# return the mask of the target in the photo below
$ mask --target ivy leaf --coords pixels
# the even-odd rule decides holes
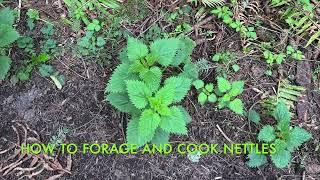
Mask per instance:
[[[128,39],[127,47],[128,57],[130,61],[135,61],[140,59],[144,57],[148,54],[148,47],[142,42],[134,38],[130,37]]]
[[[137,112],[138,110],[130,101],[129,97],[127,93],[111,93],[106,96],[106,100],[113,106],[117,109],[122,112],[130,113],[131,112]]]
[[[11,59],[7,56],[0,56],[0,80],[4,80],[10,68],[12,60],[11,62]]]
[[[275,134],[275,130],[272,126],[268,125],[267,125],[263,127],[260,131],[258,135],[258,140],[261,141],[269,143],[270,142],[274,141],[276,137]]]
[[[126,85],[125,81],[128,80],[138,79],[136,78],[138,77],[130,72],[129,71],[130,64],[124,63],[119,65],[118,65],[111,77],[106,88],[106,92],[119,93],[126,92]]]
[[[220,77],[217,78],[218,88],[221,93],[223,93],[229,91],[231,89],[231,85],[229,81],[227,79]]]
[[[202,105],[204,105],[207,100],[208,97],[207,96],[204,92],[201,92],[198,97],[198,102]]]
[[[9,45],[15,41],[19,38],[19,33],[12,27],[8,25],[2,24],[1,23],[0,30],[0,37],[1,39],[0,44],[0,48],[3,47],[5,47]]]
[[[248,119],[253,122],[257,124],[259,123],[261,119],[259,113],[255,110],[249,110],[248,115]]]
[[[146,138],[140,135],[141,134],[139,130],[139,118],[132,118],[129,122],[127,128],[127,132],[126,137],[128,145],[129,144],[135,144],[139,146],[137,147],[140,147],[147,143],[149,141]]]
[[[170,65],[176,55],[180,43],[179,39],[175,38],[172,38],[168,39],[163,39],[157,40],[152,43],[150,48],[151,52],[151,54],[157,58],[159,63],[164,66],[166,66]]]
[[[304,143],[308,141],[312,138],[312,135],[304,129],[299,127],[295,127],[291,130],[290,131],[289,136],[287,142],[287,149],[292,152],[292,151],[300,146]]]
[[[174,88],[174,94],[173,101],[174,103],[179,102],[187,95],[189,90],[190,90],[191,84],[191,80],[187,78],[179,76],[177,77],[171,77],[165,80],[165,85],[169,85],[169,84],[173,86]]]
[[[276,107],[274,111],[274,116],[277,121],[283,121],[290,122],[291,117],[290,114],[290,113],[287,107],[284,102],[279,102]]]
[[[141,137],[145,138],[147,141],[151,141],[153,138],[155,134],[155,131],[159,125],[161,120],[159,115],[151,110],[152,109],[147,109],[143,111],[139,120],[139,127],[138,129]]]
[[[234,100],[230,102],[228,106],[230,109],[231,110],[236,113],[242,115],[243,115],[243,104],[241,100],[239,99],[234,99]]]
[[[162,72],[159,67],[151,67],[150,69],[146,71],[141,73],[140,76],[140,77],[146,84],[150,89],[153,92],[157,91],[159,88],[161,80]]]
[[[288,166],[291,160],[291,155],[289,151],[285,150],[276,150],[276,152],[275,153],[270,155],[271,156],[271,160],[272,160],[276,167],[280,168],[284,168]]]
[[[170,108],[171,110],[171,112],[169,116],[162,116],[161,118],[160,127],[165,131],[169,133],[180,134],[187,134],[186,121],[184,118],[184,114],[180,111],[178,107],[174,106]]]
[[[197,90],[198,90],[204,87],[204,82],[201,80],[195,80],[193,83],[193,84]]]
[[[148,96],[149,98],[152,94],[151,90],[149,89],[145,83],[140,81],[134,80],[129,80],[126,82],[127,86],[127,90],[131,101],[138,109],[142,109],[145,108],[148,103]]]

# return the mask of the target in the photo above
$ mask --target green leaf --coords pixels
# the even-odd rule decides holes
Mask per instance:
[[[182,76],[190,79],[195,80],[199,78],[199,70],[197,66],[191,62],[190,62],[186,64],[185,63],[183,70],[183,72],[178,76]]]
[[[132,118],[129,122],[127,128],[127,132],[126,137],[128,145],[129,144],[135,144],[139,146],[140,147],[147,143],[148,142],[147,138],[143,137],[140,132],[139,129],[139,119],[137,118]]]
[[[275,134],[275,130],[272,126],[268,125],[267,125],[263,127],[260,131],[258,135],[258,140],[261,141],[269,143],[270,142],[274,141],[276,137]]]
[[[234,99],[233,102],[232,100],[228,106],[230,110],[238,114],[243,115],[243,104],[241,100],[239,99]]]
[[[231,89],[231,85],[229,81],[227,79],[220,77],[217,78],[218,88],[221,93],[223,93],[229,91]]]
[[[248,115],[248,119],[253,122],[257,124],[259,124],[259,123],[261,119],[259,113],[255,110],[249,110]]]
[[[247,158],[250,160],[245,163],[249,166],[249,167],[254,168],[261,166],[267,163],[267,159],[266,155],[262,154],[257,154],[255,150],[252,150],[254,151],[250,153]]]
[[[165,131],[169,133],[180,134],[187,134],[186,121],[184,118],[184,114],[180,111],[178,107],[174,106],[170,108],[171,110],[171,112],[169,116],[162,116],[161,118],[160,127]]]
[[[106,92],[119,93],[126,92],[126,85],[125,81],[127,80],[131,80],[138,79],[138,77],[129,71],[129,67],[130,65],[126,63],[124,63],[119,65],[118,65],[116,69],[114,71],[110,79],[106,88]]]
[[[232,83],[230,92],[229,93],[231,97],[235,97],[239,95],[243,92],[244,88],[244,81],[236,81]]]
[[[288,166],[291,160],[291,155],[289,151],[285,150],[276,150],[276,152],[275,153],[270,155],[271,156],[271,160],[272,160],[276,167],[280,168],[284,168]]]
[[[240,70],[240,66],[236,64],[232,65],[232,68],[234,72],[238,72]]]
[[[127,53],[127,48],[122,48],[119,53],[119,58],[122,63],[129,63],[130,61],[127,55],[128,51]]]
[[[127,47],[128,57],[130,61],[135,61],[140,59],[144,57],[148,54],[148,47],[142,42],[134,38],[130,37],[129,36]]]
[[[12,60],[11,62],[11,59],[7,56],[0,56],[0,80],[4,80],[10,68]]]
[[[128,94],[124,93],[111,93],[106,96],[106,100],[113,106],[117,109],[122,112],[130,113],[135,112],[139,111],[138,110],[131,102],[129,98]]]
[[[159,63],[164,66],[166,66],[170,65],[173,61],[179,47],[180,42],[179,39],[175,38],[171,38],[169,39],[165,39],[157,40],[152,43],[150,48],[151,52],[151,54],[157,58]]]
[[[174,61],[171,62],[171,65],[176,66],[180,65],[183,62],[189,58],[192,53],[193,50],[196,45],[194,41],[187,37],[179,39],[179,41],[180,41],[178,50],[176,56],[174,57]]]
[[[5,47],[9,45],[15,41],[19,38],[19,34],[15,29],[8,25],[2,24],[0,27],[0,40],[1,38],[0,44],[0,48],[3,47]]]
[[[175,86],[174,86],[171,84],[167,84],[161,88],[156,94],[155,97],[160,100],[162,105],[167,106],[171,104],[172,102],[173,104],[175,93]]]
[[[285,121],[290,122],[291,118],[290,113],[286,105],[284,104],[286,103],[280,102],[279,102],[276,107],[274,111],[274,118],[278,121]]]
[[[308,141],[312,138],[312,135],[304,129],[299,127],[294,127],[291,131],[290,129],[289,137],[287,141],[287,149],[292,152],[292,151],[300,146],[304,143]]]
[[[169,142],[169,135],[171,135],[160,128],[157,128],[154,136],[152,140],[151,141],[152,144],[156,144],[158,146],[162,145],[170,143]]]
[[[144,72],[140,73],[140,77],[146,84],[150,89],[153,92],[157,91],[159,88],[161,80],[162,72],[159,67],[151,67],[150,69]]]
[[[192,120],[192,118],[189,114],[184,107],[180,106],[176,106],[180,111],[181,113],[182,111],[183,117],[183,118],[186,122],[186,124],[189,124]]]
[[[179,102],[187,95],[189,90],[190,90],[191,86],[191,80],[187,78],[179,76],[177,77],[171,77],[165,80],[165,85],[170,85],[174,87],[174,94],[173,101],[174,103]]]
[[[202,105],[204,105],[207,100],[208,97],[207,96],[204,92],[201,92],[198,97],[198,102]]]
[[[148,103],[148,98],[151,97],[152,93],[151,91],[145,83],[140,81],[134,80],[128,80],[127,82],[126,80],[128,94],[131,101],[138,109],[141,109],[145,108]]]
[[[55,72],[54,68],[50,65],[42,64],[39,68],[39,72],[42,77],[48,77],[54,74]]]
[[[212,83],[208,83],[210,84],[205,85],[205,89],[209,92],[211,93],[212,91],[213,93],[214,87]]]
[[[15,20],[14,14],[12,10],[9,8],[8,7],[0,9],[0,24],[1,26],[4,25],[12,26],[14,23],[14,18]]]
[[[216,95],[212,93],[212,95],[211,93],[208,97],[208,101],[212,103],[215,103],[217,100],[217,96]]]
[[[204,82],[201,80],[195,80],[192,84],[194,85],[197,90],[198,90],[204,87]]]
[[[151,110],[152,109],[148,109],[143,111],[139,120],[139,127],[138,129],[141,137],[145,138],[147,141],[151,141],[153,138],[155,134],[155,131],[159,125],[161,120],[159,115]]]

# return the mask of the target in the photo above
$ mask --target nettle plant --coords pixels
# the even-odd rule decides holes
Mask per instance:
[[[202,105],[208,102],[214,103],[218,102],[218,107],[219,109],[228,108],[232,111],[238,114],[243,115],[244,113],[242,100],[237,98],[236,97],[242,93],[244,89],[244,81],[236,81],[231,83],[226,79],[222,77],[217,77],[217,84],[215,89],[213,84],[207,84],[206,86],[202,80],[197,80],[193,82],[193,84],[198,91],[200,91],[198,98],[198,102]]]
[[[128,123],[127,132],[127,140],[128,144],[135,144],[142,146],[149,142],[160,144],[167,143],[169,139],[169,134],[187,134],[187,123],[192,120],[188,113],[183,107],[177,104],[184,99],[191,87],[192,78],[188,77],[189,72],[183,72],[174,76],[169,76],[166,74],[167,79],[163,79],[163,73],[169,67],[177,67],[184,64],[184,70],[190,70],[190,56],[195,45],[192,40],[184,38],[180,39],[176,38],[162,39],[154,41],[149,48],[139,40],[133,38],[129,38],[126,48],[121,51],[120,56],[121,64],[116,68],[111,77],[106,88],[106,99],[119,111],[128,113],[132,116]]]
[[[304,143],[308,141],[312,138],[312,135],[304,129],[296,126],[292,127],[290,124],[291,119],[291,115],[287,107],[284,102],[279,102],[277,105],[275,110],[273,114],[274,117],[277,122],[277,124],[273,126],[269,125],[265,125],[260,131],[258,135],[258,140],[265,143],[274,144],[275,146],[275,153],[271,154],[270,155],[272,161],[277,168],[283,168],[288,167],[291,161],[291,154],[294,150],[298,148]],[[266,163],[267,159],[266,155],[262,154],[248,154],[249,161],[246,163],[251,167],[258,167]]]
[[[12,60],[9,58],[7,50],[9,46],[13,43],[19,38],[19,34],[13,27],[14,21],[15,19],[14,12],[8,8],[3,8],[1,9],[0,10],[0,80],[4,80],[10,68]]]

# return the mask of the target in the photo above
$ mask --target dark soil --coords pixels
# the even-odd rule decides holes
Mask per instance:
[[[320,86],[311,80],[310,72],[320,57],[310,56],[310,61],[295,64],[289,62],[278,68],[275,68],[273,77],[268,77],[263,74],[267,66],[256,56],[245,57],[240,51],[241,42],[237,34],[225,27],[220,21],[214,19],[209,22],[211,28],[218,33],[214,41],[201,42],[197,47],[193,56],[193,60],[203,57],[208,57],[215,52],[221,50],[229,50],[237,52],[237,61],[241,68],[240,72],[229,74],[231,79],[238,80],[242,79],[246,81],[246,88],[242,97],[247,111],[261,99],[262,93],[273,93],[272,87],[277,85],[279,77],[293,76],[297,83],[308,88],[307,94],[297,104],[297,116],[293,121],[295,125],[303,126],[313,134],[313,139],[307,143],[300,150],[293,154],[293,162],[290,168],[282,170],[276,169],[271,163],[255,170],[245,165],[246,157],[242,155],[213,155],[203,156],[199,163],[193,163],[185,156],[176,154],[164,155],[108,155],[104,156],[85,155],[78,153],[72,157],[72,168],[71,175],[66,175],[61,179],[247,179],[255,180],[260,179],[320,179],[320,159],[319,152],[315,152],[316,147],[319,143],[320,107],[320,95],[314,91]],[[73,143],[114,143],[118,144],[125,143],[125,123],[127,119],[127,115],[116,111],[113,107],[104,100],[104,90],[106,83],[115,67],[120,62],[116,59],[104,68],[93,62],[77,59],[69,50],[65,50],[50,63],[65,75],[66,83],[62,90],[57,90],[54,84],[48,79],[41,77],[35,70],[29,82],[20,82],[16,85],[11,85],[9,81],[2,82],[0,89],[0,134],[2,138],[0,142],[0,149],[6,148],[9,142],[15,140],[11,125],[16,121],[25,123],[38,132],[42,139],[43,143],[47,143],[60,127],[66,127],[70,129],[66,142]],[[230,143],[222,133],[223,132],[232,142],[241,143],[248,141],[256,142],[255,134],[259,127],[251,123],[244,117],[238,116],[226,110],[218,110],[211,104],[202,107],[197,103],[195,91],[191,91],[183,104],[188,110],[192,116],[193,122],[188,126],[189,136],[174,136],[170,140],[174,145],[178,143],[217,143],[221,145]],[[49,18],[53,21],[58,19],[61,14],[65,13],[65,9],[59,9],[50,2],[48,5],[37,2],[31,2],[23,8],[23,12],[29,7],[41,9],[42,15]],[[126,28],[145,27],[135,31],[138,36],[159,17],[159,12],[155,10],[146,18],[148,21],[140,21]],[[63,46],[72,41],[71,31],[58,26],[59,32],[57,37]],[[203,75],[206,82],[214,81],[214,70],[210,70]],[[177,4],[171,7],[171,1],[162,4],[168,8],[173,9]],[[304,52],[313,54],[315,50],[311,47]],[[15,176],[5,177],[0,176],[0,179],[15,179]],[[195,40],[201,39],[192,32],[191,37]],[[151,6],[158,8],[157,2],[150,2]],[[44,173],[38,177],[42,179],[49,176]],[[263,122],[271,121],[267,118]],[[159,23],[164,23],[161,18]]]

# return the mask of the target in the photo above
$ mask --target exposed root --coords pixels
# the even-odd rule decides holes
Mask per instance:
[[[27,178],[29,179],[33,179],[40,174],[45,171],[50,171],[56,174],[46,179],[50,180],[54,180],[59,178],[66,174],[71,174],[72,159],[70,154],[68,155],[65,168],[62,166],[57,157],[54,158],[48,155],[44,154],[35,155],[33,154],[21,154],[21,144],[34,143],[41,143],[40,137],[38,133],[32,129],[27,125],[16,122],[12,127],[17,136],[17,141],[15,144],[4,150],[0,150],[0,155],[4,155],[8,153],[13,150],[13,154],[8,156],[8,158],[0,162],[0,173],[3,176],[12,175],[14,172],[18,179],[23,179]],[[30,164],[27,167],[26,164]]]

